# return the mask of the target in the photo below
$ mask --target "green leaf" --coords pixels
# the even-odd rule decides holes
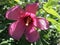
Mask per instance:
[[[51,18],[47,18],[47,20],[51,22],[57,30],[59,33],[60,31],[60,23],[59,23],[55,20]]]
[[[60,17],[58,13],[53,9],[52,8],[55,4],[55,7],[58,1],[56,0],[49,0],[48,2],[43,5],[43,9],[48,13],[60,19]]]
[[[0,43],[1,45],[4,44],[8,44],[8,40],[6,41],[4,41]]]
[[[0,30],[2,30],[6,27],[5,26],[4,24],[0,24]]]
[[[60,20],[60,15],[54,10],[52,8],[48,8],[44,7],[44,10],[48,13],[53,15],[54,16],[59,18]]]
[[[36,43],[36,45],[43,45],[43,44],[40,38]]]
[[[47,7],[52,6],[57,4],[58,0],[47,0],[49,1],[45,3],[44,6],[45,7]]]
[[[15,0],[13,1],[20,2],[20,0],[19,0]]]
[[[25,2],[18,0],[13,0],[16,2],[21,5]]]
[[[26,40],[24,36],[23,36],[18,43],[18,45],[31,45],[31,43]]]

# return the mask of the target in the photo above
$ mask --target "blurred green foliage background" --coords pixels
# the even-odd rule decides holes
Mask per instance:
[[[31,43],[25,40],[25,37],[23,36],[20,41],[16,41],[12,38],[9,36],[8,32],[8,28],[9,24],[13,22],[12,20],[9,20],[5,18],[6,11],[13,6],[18,4],[19,6],[20,4],[23,9],[26,5],[26,4],[31,3],[33,3],[37,0],[0,0],[0,45],[58,45],[60,42],[60,0],[39,0],[40,6],[39,4],[39,8],[36,14],[36,15],[40,17],[44,17],[47,18],[48,22],[49,20],[50,25],[48,30],[42,31],[44,30],[39,31],[40,35],[40,38],[37,42]],[[38,28],[38,30],[39,30],[39,29]]]

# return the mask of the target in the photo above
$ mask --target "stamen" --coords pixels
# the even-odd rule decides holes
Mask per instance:
[[[31,21],[31,18],[29,16],[26,21],[26,26],[28,26]]]

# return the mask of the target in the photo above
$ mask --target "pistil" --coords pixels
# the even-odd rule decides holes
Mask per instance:
[[[27,27],[31,22],[31,18],[29,17],[27,17],[26,24]]]

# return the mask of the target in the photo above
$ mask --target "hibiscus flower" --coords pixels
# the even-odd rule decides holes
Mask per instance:
[[[26,38],[26,40],[28,40],[30,42],[34,42],[38,40],[39,38],[39,34],[36,29],[37,28],[41,29],[42,30],[47,30],[49,26],[49,25],[48,21],[44,18],[39,18],[36,16],[36,12],[38,8],[39,4],[40,3],[32,3],[27,5],[26,5],[25,9],[21,8],[21,6],[17,5],[13,7],[6,12],[6,18],[12,20],[16,20],[16,21],[12,23],[9,27],[9,32],[10,36],[16,40],[19,40],[22,36],[24,34]]]

